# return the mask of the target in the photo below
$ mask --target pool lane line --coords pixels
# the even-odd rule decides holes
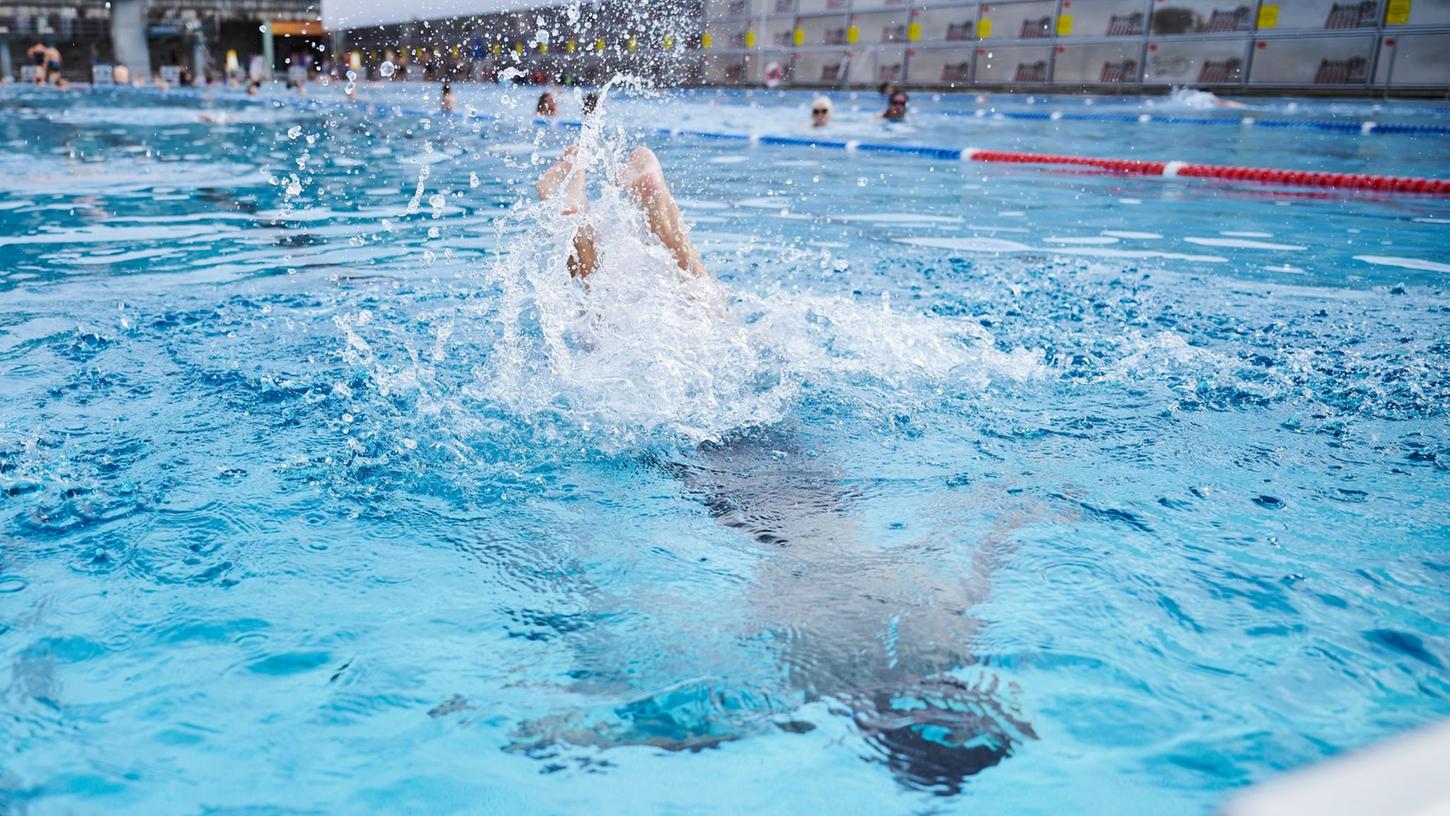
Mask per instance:
[[[1450,135],[1450,125],[1428,125],[1378,122],[1373,120],[1297,119],[1264,119],[1249,115],[1206,116],[1160,113],[1090,113],[1056,110],[1034,111],[1014,111],[982,109],[941,108],[915,111],[914,116],[926,115],[962,118],[984,118],[998,120],[1086,122],[1124,124],[1163,124],[1199,126],[1260,127],[1275,129],[1309,129],[1343,134],[1426,135]],[[848,98],[841,104],[850,103],[859,108],[859,101]],[[790,105],[771,106],[785,109]]]
[[[653,128],[655,134],[672,138],[683,137],[710,140],[744,142],[749,144],[905,155],[941,160],[1087,167],[1113,173],[1171,178],[1201,178],[1296,187],[1307,187],[1417,195],[1450,196],[1450,179],[1405,177],[1200,164],[1177,161],[1150,161],[935,146],[826,140],[810,138],[756,135],[671,128]],[[279,106],[299,106],[314,109],[327,108],[360,111],[389,111],[394,115],[459,118],[486,121],[500,121],[502,117],[486,114],[431,111],[394,105],[378,106],[358,100],[351,102],[326,102],[310,99],[260,99],[242,95],[241,99]],[[532,119],[535,126],[581,128],[581,120]],[[157,89],[129,88],[134,91],[163,93]],[[199,95],[199,90],[191,88],[188,95]]]
[[[1383,123],[1372,120],[1343,121],[1318,119],[1306,120],[1280,119],[1262,119],[1251,116],[1219,117],[1152,114],[1094,114],[1061,112],[990,111],[979,109],[975,111],[932,111],[933,114],[963,118],[982,118],[1029,121],[1063,121],[1138,124],[1154,123],[1205,126],[1259,127],[1275,129],[1309,129],[1347,134],[1450,135],[1450,126]]]
[[[726,96],[750,98],[754,97],[784,99],[799,97],[807,101],[814,96],[827,96],[838,102],[847,102],[858,108],[864,96],[879,97],[874,91],[841,92],[826,88],[813,89],[807,88],[767,89],[690,86],[679,90],[702,96]],[[1047,108],[1054,108],[1055,102],[1038,102],[1039,99],[1054,99],[1058,94],[1029,95],[1022,98],[1013,98],[1013,94],[997,94],[973,93],[973,89],[965,88],[954,92],[946,92],[918,89],[914,92],[938,102],[943,98],[972,96],[973,104],[1029,106]],[[1152,98],[1167,99],[1167,95],[1144,94],[1128,95],[1111,95],[1085,95],[1085,99],[1102,98],[1104,107],[1126,104],[1127,100]],[[1399,111],[1386,111],[1391,115],[1432,114],[1441,115],[1446,114],[1446,108],[1421,105],[1406,107],[1401,99]],[[982,115],[961,105],[948,108],[925,111],[929,113],[959,116],[975,116]],[[1177,117],[1166,113],[1161,119],[1181,118],[1185,124],[1199,124],[1190,116]],[[1086,116],[1122,116],[1136,120],[1141,114],[1082,114]],[[1236,124],[1239,118],[1212,118],[1210,122]],[[1311,121],[1322,121],[1345,124],[1338,120],[1271,120],[1288,122]],[[1432,126],[1439,132],[1450,132],[1450,126]],[[1224,111],[1253,109],[1248,107],[1240,109],[1226,108],[1215,108]],[[1360,122],[1354,122],[1354,127],[1358,129]],[[904,88],[905,92],[912,93],[912,89]]]
[[[1114,173],[1172,178],[1203,178],[1289,186],[1371,191],[1389,193],[1450,196],[1450,179],[1425,178],[1229,166],[1172,161],[1149,161],[966,148],[950,148],[920,145],[827,140],[801,137],[759,136],[657,128],[656,133],[669,137],[687,136],[748,141],[753,145],[794,147],[903,155],[942,160],[1088,167]],[[536,124],[554,124],[546,120],[535,120]]]
[[[1257,127],[1273,129],[1309,129],[1333,133],[1367,135],[1371,134],[1437,136],[1450,135],[1450,125],[1429,125],[1380,122],[1373,120],[1293,119],[1265,119],[1252,116],[1222,117],[1143,113],[1089,113],[1053,111],[993,111],[979,108],[974,110],[943,109],[919,111],[914,115],[922,114],[960,118],[983,118],[997,120],[1086,122],[1121,124],[1163,124],[1249,128]],[[196,88],[178,88],[171,91],[198,93]],[[154,91],[157,89],[128,87],[124,90]],[[98,86],[120,90],[122,86]],[[712,138],[700,133],[701,138]]]
[[[1084,166],[1116,173],[1173,178],[1203,178],[1302,187],[1309,187],[1442,196],[1450,196],[1450,179],[1388,176],[1199,164],[1179,161],[1147,161],[986,150],[967,148],[960,153],[962,160],[989,162]]]

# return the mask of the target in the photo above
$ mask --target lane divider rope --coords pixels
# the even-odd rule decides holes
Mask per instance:
[[[968,149],[961,152],[963,160],[990,162],[1084,166],[1116,173],[1174,178],[1203,178],[1279,185],[1444,196],[1450,196],[1450,180],[1416,177],[1395,177],[1378,175],[1198,164],[1179,161],[1149,161]]]
[[[798,95],[806,101],[815,96],[825,94],[840,102],[859,104],[862,100],[855,94],[833,93],[819,89],[785,89],[770,91],[742,88],[712,88],[696,87],[688,89],[702,95],[729,96],[749,98],[787,98]],[[1329,119],[1286,119],[1269,121],[1285,123],[1281,127],[1305,127],[1346,132],[1359,132],[1361,122]],[[1236,125],[1242,122],[1240,118],[1165,114],[1156,116],[1151,121],[1172,124]],[[1389,133],[1450,135],[1450,125],[1388,125],[1378,124],[1375,131]],[[1138,114],[1088,113],[1055,112],[1062,118],[1081,121],[1138,121]],[[969,117],[990,115],[995,116],[999,111],[946,109],[924,111],[932,115],[959,116]],[[1043,118],[1054,119],[1060,117],[1033,111],[1001,111],[1004,118],[1039,119]],[[1420,113],[1443,115],[1444,109],[1428,106],[1417,106],[1406,109],[1401,102],[1399,113],[1409,114]],[[1008,95],[1008,99],[999,99],[985,104],[1022,103]],[[1043,103],[1039,107],[1049,107],[1051,103]],[[963,95],[970,93],[970,89],[963,89]],[[1254,118],[1245,117],[1252,123]],[[1391,128],[1381,131],[1380,127]]]
[[[1084,113],[1059,111],[989,111],[984,109],[966,110],[939,109],[917,112],[935,116],[982,118],[1002,120],[1194,125],[1210,126],[1259,127],[1274,129],[1309,129],[1346,134],[1370,135],[1374,134],[1431,136],[1436,135],[1450,135],[1450,125],[1391,123],[1366,120],[1298,119],[1261,119],[1254,116],[1196,116],[1140,113]],[[128,90],[153,92],[157,89],[110,86],[86,86],[93,89]],[[169,92],[198,92],[192,88],[175,88]],[[216,89],[202,89],[215,94]]]
[[[1057,111],[990,111],[979,109],[973,111],[946,110],[932,111],[935,115],[1003,120],[1093,122],[1105,123],[1193,125],[1206,126],[1261,127],[1275,129],[1308,129],[1347,134],[1450,135],[1450,126],[1442,125],[1386,123],[1369,120],[1288,119],[1262,119],[1252,116],[1191,116],[1164,114],[1094,114]]]
[[[1450,196],[1450,179],[1393,176],[1201,164],[1178,161],[1150,161],[965,148],[949,148],[921,145],[826,140],[813,138],[757,135],[660,127],[652,129],[655,134],[667,137],[739,142],[756,145],[836,150],[851,153],[878,153],[913,156],[940,160],[1086,167],[1113,173],[1171,178],[1197,178],[1287,186],[1441,196]],[[363,102],[325,102],[317,100],[270,100],[239,96],[243,100],[265,104],[368,111],[377,110],[418,117],[447,117],[451,114],[393,105],[376,106]],[[581,128],[583,123],[577,120],[533,119],[535,126]],[[474,113],[453,113],[453,117],[481,120],[501,120],[498,116]],[[129,89],[125,90],[161,93],[152,89]]]

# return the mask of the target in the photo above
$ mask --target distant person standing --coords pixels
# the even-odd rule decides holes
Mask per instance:
[[[45,52],[45,81],[57,84],[64,80],[61,74],[62,62],[61,54],[58,49],[53,46],[48,46]]]
[[[28,58],[36,68],[34,81],[36,85],[45,83],[45,70],[47,53],[48,47],[42,42],[38,41],[28,49],[26,53]]]

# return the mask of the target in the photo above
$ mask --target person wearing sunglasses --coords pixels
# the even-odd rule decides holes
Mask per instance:
[[[908,96],[904,92],[896,91],[889,97],[886,109],[879,117],[889,122],[900,122],[906,119]]]
[[[819,128],[824,127],[830,124],[832,115],[832,101],[827,97],[823,96],[819,96],[812,102],[811,117],[811,125],[815,128]]]

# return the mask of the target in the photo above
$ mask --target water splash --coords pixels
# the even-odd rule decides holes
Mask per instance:
[[[681,270],[669,252],[650,231],[638,206],[618,183],[630,145],[622,128],[609,129],[598,115],[585,124],[580,134],[574,172],[585,174],[594,190],[588,208],[568,213],[560,199],[518,205],[499,227],[504,254],[480,276],[495,296],[469,318],[468,342],[491,343],[493,350],[468,393],[529,422],[546,421],[584,435],[603,451],[716,440],[735,429],[777,423],[806,392],[848,401],[859,388],[905,390],[932,384],[980,388],[996,377],[1022,380],[1042,371],[1039,355],[1025,350],[1001,351],[980,324],[894,310],[884,293],[878,303],[792,292],[776,286],[760,292],[732,289],[711,276],[697,278]],[[592,234],[600,262],[586,282],[571,278],[567,262],[580,233]]]

